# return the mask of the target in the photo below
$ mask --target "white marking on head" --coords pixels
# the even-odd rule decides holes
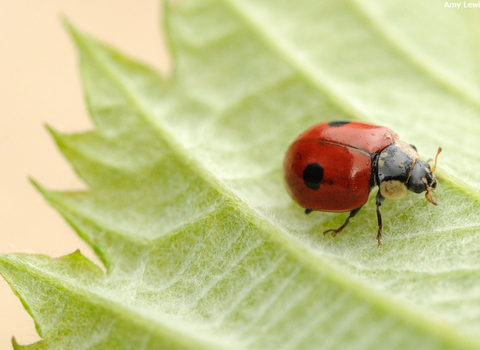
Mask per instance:
[[[387,181],[381,182],[379,188],[380,188],[380,192],[383,197],[387,199],[397,200],[402,199],[408,194],[408,191],[406,186],[403,182],[396,180],[391,180]]]
[[[408,155],[414,159],[416,159],[415,160],[420,158],[417,151],[410,145],[405,142],[398,140],[393,143]]]

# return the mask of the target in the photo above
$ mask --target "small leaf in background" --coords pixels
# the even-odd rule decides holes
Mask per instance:
[[[69,135],[50,129],[59,147],[90,191],[84,192],[55,192],[36,185],[50,203],[94,249],[106,267],[106,274],[77,252],[57,260],[37,255],[13,254],[0,256],[0,271],[34,319],[42,341],[19,349],[473,349],[480,348],[480,221],[479,217],[480,157],[479,17],[474,9],[452,10],[437,1],[365,1],[179,0],[167,6],[165,22],[176,69],[166,81],[146,67],[71,28],[72,35],[79,49],[81,72],[88,106],[97,129],[83,134]],[[439,207],[430,206],[423,197],[412,194],[401,202],[386,202],[382,207],[384,218],[384,245],[377,248],[375,208],[372,198],[344,232],[334,239],[320,234],[327,228],[335,227],[345,220],[345,214],[315,213],[308,216],[286,194],[280,169],[287,146],[299,133],[312,124],[331,119],[360,119],[391,127],[406,141],[415,144],[424,158],[434,157],[438,145],[445,149],[439,159],[440,182],[436,195]]]

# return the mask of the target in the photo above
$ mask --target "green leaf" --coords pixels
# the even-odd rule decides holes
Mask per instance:
[[[166,24],[175,67],[172,77],[166,80],[114,50],[70,28],[79,49],[85,96],[97,130],[69,136],[52,130],[53,137],[81,179],[90,187],[88,192],[55,192],[38,187],[45,197],[96,252],[106,267],[106,274],[78,252],[56,260],[36,255],[13,254],[0,256],[0,271],[34,319],[42,341],[28,346],[13,345],[21,349],[480,349],[480,221],[479,214],[480,168],[480,106],[478,16],[468,9],[454,10],[434,1],[363,1],[182,0],[166,7]],[[384,219],[384,245],[377,248],[375,208],[371,200],[343,233],[334,239],[320,233],[341,223],[346,215],[316,212],[307,217],[284,191],[281,167],[285,150],[298,133],[318,121],[350,118],[367,120],[391,127],[406,141],[416,144],[422,155],[433,156],[438,146],[445,148],[439,159],[440,184],[436,194],[439,207],[430,206],[421,196],[412,195],[400,202],[387,202],[381,207]]]

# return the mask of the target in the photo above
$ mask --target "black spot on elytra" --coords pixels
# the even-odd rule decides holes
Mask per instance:
[[[329,124],[328,125],[332,127],[340,127],[351,122],[352,121],[331,121],[327,123]]]
[[[303,172],[303,180],[306,186],[311,189],[315,190],[319,190],[320,183],[323,178],[323,173],[324,169],[317,163],[311,163],[306,166]]]

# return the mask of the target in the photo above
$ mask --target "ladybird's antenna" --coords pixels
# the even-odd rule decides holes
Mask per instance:
[[[437,203],[434,197],[433,196],[433,192],[431,187],[429,186],[426,178],[422,178],[422,180],[425,184],[426,194],[425,192],[425,197],[427,201],[436,206],[437,206]],[[438,155],[439,151],[437,154]]]
[[[442,149],[443,148],[439,147],[437,153],[435,157],[435,161],[434,165],[432,169],[432,173],[435,172],[437,164],[437,159],[439,154],[441,153]]]
[[[426,189],[425,197],[427,200],[428,201],[434,205],[437,206],[437,203],[434,197],[433,196],[431,188],[427,186]]]

